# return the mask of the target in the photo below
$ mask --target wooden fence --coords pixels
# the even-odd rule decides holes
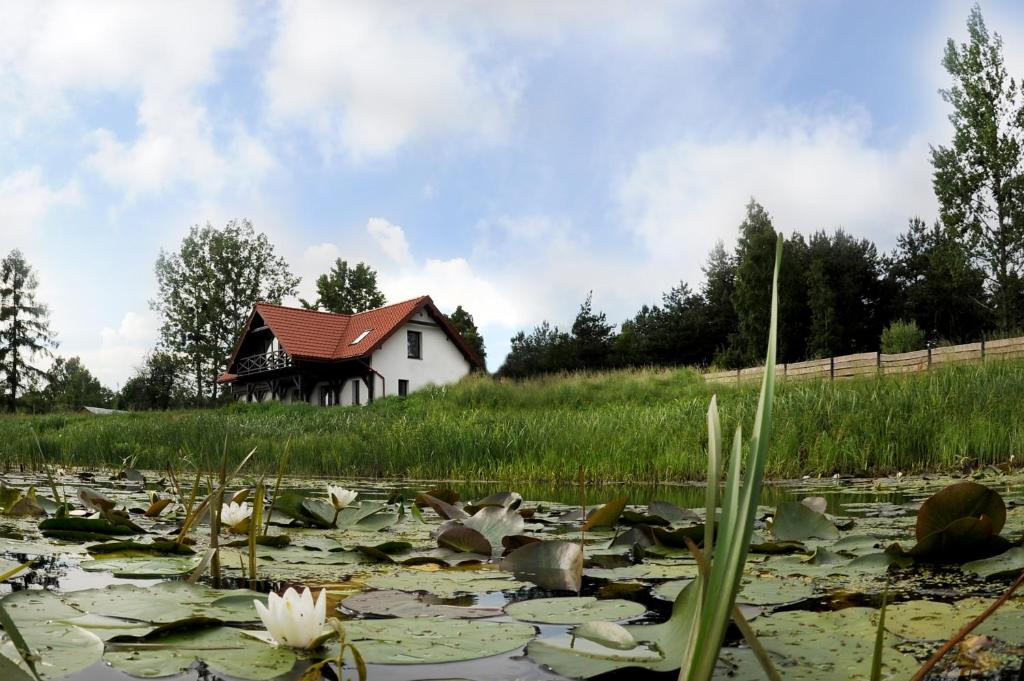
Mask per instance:
[[[789,380],[812,379],[841,379],[862,376],[888,375],[926,371],[931,367],[957,363],[991,361],[1024,358],[1024,337],[985,341],[897,354],[885,354],[878,352],[863,353],[794,363],[776,365],[776,378]],[[707,373],[703,375],[706,381],[725,384],[735,384],[762,379],[764,368],[760,366],[742,369]]]

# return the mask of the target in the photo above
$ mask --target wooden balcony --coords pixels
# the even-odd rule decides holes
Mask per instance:
[[[263,353],[240,358],[237,362],[236,372],[238,376],[242,376],[271,371],[292,366],[292,358],[283,350]]]

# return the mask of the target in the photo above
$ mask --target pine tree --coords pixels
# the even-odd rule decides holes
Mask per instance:
[[[7,411],[15,411],[17,400],[24,387],[32,382],[46,377],[46,372],[33,363],[37,357],[49,357],[56,344],[49,323],[48,307],[36,300],[37,279],[32,269],[19,250],[13,250],[0,263],[0,375],[3,379]]]

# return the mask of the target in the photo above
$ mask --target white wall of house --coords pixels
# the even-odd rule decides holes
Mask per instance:
[[[384,377],[386,390],[385,395],[392,396],[398,394],[399,380],[409,380],[409,393],[431,384],[440,385],[457,382],[471,371],[471,365],[455,344],[425,310],[420,310],[411,321],[394,332],[372,356],[371,367]],[[421,333],[421,359],[408,358],[408,334],[409,330]],[[379,397],[382,393],[380,379],[375,377],[376,386],[375,395]]]

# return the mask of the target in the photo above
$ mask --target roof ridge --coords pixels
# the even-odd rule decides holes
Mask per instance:
[[[424,299],[429,298],[429,295],[423,295],[389,304],[388,304],[375,308],[358,312],[347,316],[352,317],[380,311],[388,308],[411,303],[416,303],[420,302]]]
[[[351,320],[354,317],[383,310],[395,306],[417,302],[430,298],[429,294],[416,297],[384,305],[379,307],[350,314],[339,313],[302,307],[297,307],[265,302],[257,302],[254,306],[265,306],[278,308],[288,310],[293,310],[332,316]]]

